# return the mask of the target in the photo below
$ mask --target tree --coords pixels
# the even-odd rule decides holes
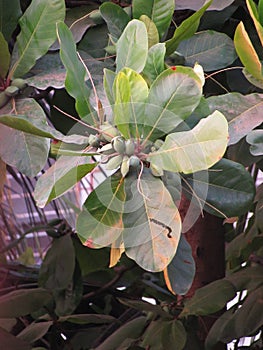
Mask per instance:
[[[72,227],[56,221],[45,226],[46,233],[54,239],[39,269],[37,288],[16,288],[0,298],[0,319],[13,319],[9,326],[1,326],[1,336],[11,350],[19,348],[80,349],[224,349],[226,343],[236,339],[236,348],[241,349],[237,339],[258,333],[262,327],[262,274],[262,185],[257,186],[256,180],[262,167],[262,79],[259,41],[248,39],[252,27],[262,41],[262,1],[257,5],[250,0],[245,3],[210,1],[193,9],[188,1],[165,1],[149,1],[133,0],[131,4],[117,4],[107,1],[99,6],[92,4],[67,9],[64,0],[48,1],[34,0],[21,11],[19,0],[8,6],[2,1],[3,12],[0,38],[1,52],[0,75],[1,79],[0,154],[2,164],[14,167],[29,177],[37,176],[51,156],[55,161],[38,180],[34,192],[35,201],[40,208],[61,197],[89,174],[106,169],[105,178],[89,195],[80,209],[65,199],[66,204],[76,212],[76,225]],[[245,289],[248,295],[226,311],[226,304]],[[2,250],[2,254],[20,242],[34,227]],[[263,345],[260,337],[250,348]],[[145,297],[154,298],[154,304],[145,301]]]

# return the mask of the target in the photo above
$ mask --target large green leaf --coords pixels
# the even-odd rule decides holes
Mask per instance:
[[[39,179],[36,185],[34,193],[34,197],[38,206],[43,207],[47,204],[54,199],[59,197],[69,190],[79,181],[86,175],[94,169],[97,163],[91,163],[87,157],[79,157],[61,156]]]
[[[223,113],[227,119],[229,123],[229,135],[230,139],[228,143],[230,145],[237,143],[241,138],[245,137],[248,133],[263,122],[263,94],[254,94],[244,95],[237,93],[230,93],[228,94],[210,97],[207,99],[211,112],[217,110]]]
[[[38,311],[42,307],[52,301],[52,297],[50,293],[46,290],[41,288],[34,289],[21,289],[4,295],[0,297],[0,318],[14,318],[23,316],[31,314],[33,312]]]
[[[166,50],[165,45],[164,43],[158,43],[150,48],[148,52],[148,54],[145,66],[142,73],[146,77],[147,81],[151,84],[164,70],[165,69],[164,60]]]
[[[126,254],[146,270],[155,272],[163,270],[171,261],[176,252],[180,237],[181,231],[181,221],[179,213],[174,203],[170,194],[160,179],[152,176],[149,171],[143,173],[141,180],[132,174],[125,178],[125,190],[126,194],[125,209],[123,216],[123,220],[125,229],[123,235],[125,250]]]
[[[198,176],[194,179],[187,179],[188,184],[195,190],[195,196],[198,196],[202,203],[205,203],[204,208],[205,210],[214,215],[226,217],[232,217],[239,216],[248,211],[252,206],[255,193],[255,188],[254,181],[249,172],[240,164],[227,159],[222,159],[211,168],[209,169],[208,174],[207,183],[202,176],[199,181]]]
[[[30,324],[20,332],[17,336],[17,338],[32,344],[37,340],[42,338],[47,332],[53,323],[53,321],[48,321],[44,322],[33,322]]]
[[[163,349],[168,350],[174,350],[175,348],[175,343],[176,345],[176,349],[178,350],[182,350],[185,348],[185,344],[187,339],[187,334],[185,329],[183,325],[180,321],[176,320],[175,320],[167,322],[163,322],[163,326],[161,338],[163,347]]]
[[[190,288],[192,284],[195,273],[195,263],[192,255],[192,251],[191,247],[184,237],[185,236],[181,235],[177,250],[175,255],[171,262],[167,268],[167,274],[165,274],[166,284],[171,287],[171,291],[177,294],[182,295],[186,294]]]
[[[143,14],[140,18],[140,19],[145,25],[147,30],[148,42],[148,48],[150,48],[154,45],[158,44],[159,42],[159,36],[157,28],[155,24],[148,16],[144,15]]]
[[[199,104],[202,94],[202,85],[199,78],[191,68],[179,66],[177,67],[169,68],[159,75],[150,88],[148,102],[145,110],[144,125],[144,138],[154,140],[165,134],[172,132],[178,124],[179,124],[190,115]]]
[[[14,50],[14,62],[9,74],[11,78],[21,77],[29,71],[33,67],[36,62],[36,60],[45,54],[50,46],[56,40],[56,22],[64,20],[65,12],[65,4],[64,0],[35,0],[30,5],[19,21],[21,31],[17,38],[17,41]]]
[[[252,155],[257,156],[263,155],[263,130],[261,129],[259,130],[254,130],[249,133],[246,138],[246,141],[251,145],[250,147],[250,151]]]
[[[18,20],[19,18],[22,14],[20,6],[20,0],[12,0],[12,3],[8,0],[0,0],[0,30],[3,34],[5,38],[6,41],[10,41],[12,34],[17,26]]]
[[[86,78],[86,70],[83,64],[79,59],[76,49],[72,34],[67,26],[62,22],[58,22],[57,27],[58,37],[61,45],[60,52],[61,59],[67,71],[65,86],[68,92],[71,96],[75,98],[76,102],[75,106],[78,113],[81,118],[85,118],[88,123],[92,125],[98,125],[98,118],[95,112],[91,107],[89,101],[90,90],[86,84],[85,80]]]
[[[126,26],[130,20],[129,16],[128,15],[121,7],[115,4],[110,2],[106,2],[100,6],[100,12],[103,18],[107,24],[108,28],[109,31],[114,40],[118,40]]]
[[[133,18],[139,19],[143,15],[148,16],[155,24],[158,30],[160,38],[164,35],[169,26],[171,22],[174,10],[175,5],[173,0],[151,0],[145,1],[137,0],[133,0]]]
[[[8,44],[3,35],[1,31],[0,34],[0,78],[4,79],[5,78],[9,68],[10,60],[10,55],[8,47]]]
[[[40,269],[39,276],[39,285],[48,289],[52,290],[59,290],[67,288],[72,281],[72,279],[75,267],[75,253],[73,244],[70,236],[71,235],[67,234],[59,238],[54,239],[51,246],[46,255]]]
[[[226,34],[217,32],[210,30],[199,32],[190,38],[181,42],[176,50],[185,57],[186,61],[186,65],[193,66],[197,62],[202,66],[205,71],[211,71],[218,70],[222,68],[226,67],[233,63],[236,58],[236,54],[233,42]]]
[[[173,133],[167,136],[164,143],[157,152],[150,153],[147,159],[158,168],[174,172],[192,173],[198,171],[207,169],[216,163],[224,154],[227,146],[228,136],[228,126],[224,115],[217,111],[206,118],[202,119],[192,130],[188,131]]]
[[[32,346],[28,343],[27,343],[8,332],[1,327],[0,328],[0,332],[1,346],[3,349],[14,350],[31,350],[32,348]]]
[[[79,215],[77,220],[76,229],[82,243],[87,246],[93,248],[99,248],[107,246],[116,240],[122,232],[123,228],[122,218],[125,196],[123,185],[123,178],[117,173],[109,177],[96,188],[88,197],[84,204],[82,212]]]
[[[200,21],[200,20],[204,13],[211,4],[213,0],[210,0],[201,8],[191,16],[189,17],[180,24],[176,29],[174,33],[173,37],[165,42],[166,46],[166,53],[167,55],[171,55],[177,48],[180,42],[189,38],[197,31]]]
[[[143,69],[145,65],[147,57],[148,51],[148,40],[146,27],[144,23],[138,20],[132,20],[126,27],[118,41],[116,45],[116,49],[117,59],[116,57],[117,72],[125,67],[130,68],[140,73]]]
[[[225,307],[226,303],[234,298],[236,294],[236,291],[234,287],[229,281],[225,280],[217,280],[197,290],[192,298],[186,301],[184,308],[180,316],[183,317],[191,315],[206,315],[214,313],[220,310]]]

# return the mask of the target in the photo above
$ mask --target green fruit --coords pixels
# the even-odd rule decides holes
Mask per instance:
[[[17,78],[13,80],[12,79],[11,86],[15,86],[19,89],[21,90],[25,89],[28,85],[26,80],[19,78]]]
[[[89,136],[88,141],[90,146],[95,147],[99,147],[100,143],[100,141],[98,137],[92,134],[90,135]]]
[[[9,101],[10,97],[5,94],[5,91],[4,91],[0,93],[0,108],[1,108]]]
[[[11,85],[7,87],[4,92],[7,95],[5,96],[12,97],[16,96],[19,92],[19,88],[15,86],[11,86]]]
[[[128,156],[124,156],[123,159],[121,166],[121,173],[124,178],[128,173],[129,171],[129,158]]]
[[[109,170],[113,170],[117,168],[121,165],[123,158],[123,156],[122,155],[118,155],[116,156],[115,156],[109,159],[109,160],[106,165],[106,169]]]
[[[129,165],[134,168],[137,168],[140,164],[140,159],[136,156],[134,155],[130,157],[129,160]]]
[[[114,151],[114,150],[111,144],[110,143],[105,145],[99,149],[99,152],[104,154],[105,155],[109,155],[115,152]]]
[[[102,132],[100,137],[102,141],[106,141],[109,142],[115,137],[119,135],[119,132],[117,128],[113,126],[108,122],[106,122],[100,126],[100,128]],[[103,133],[104,132],[106,133]]]
[[[123,137],[119,136],[117,136],[113,138],[111,142],[113,147],[115,151],[121,154],[124,154],[126,150],[126,143]]]
[[[134,153],[135,149],[135,145],[134,141],[130,140],[127,140],[125,146],[126,146],[126,150],[125,152],[128,156],[132,156]]]

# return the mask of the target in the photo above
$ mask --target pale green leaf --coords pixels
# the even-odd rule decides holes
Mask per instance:
[[[2,33],[0,31],[0,76],[3,80],[5,78],[9,68],[10,60],[10,52],[9,54],[8,44],[4,37]]]
[[[148,42],[147,31],[144,23],[135,19],[130,21],[123,32],[116,45],[116,49],[117,59],[116,57],[117,72],[125,67],[130,68],[138,72],[142,71],[145,65],[147,57],[148,51]]]
[[[65,12],[65,4],[64,0],[35,0],[30,5],[19,21],[21,31],[17,38],[17,41],[14,50],[14,57],[15,61],[9,74],[11,78],[19,78],[26,74],[34,65],[37,59],[44,55],[56,38],[56,22],[64,20]]]
[[[78,157],[62,156],[38,179],[34,192],[34,197],[38,206],[43,207],[47,204],[52,200],[59,197],[69,190],[86,175],[94,169],[97,163],[90,163],[90,160],[86,157]]]
[[[72,34],[67,26],[64,23],[60,22],[57,25],[57,32],[60,43],[60,56],[63,63],[67,71],[65,86],[69,94],[74,97],[76,101],[75,106],[78,113],[81,118],[85,118],[86,122],[92,125],[98,124],[98,117],[95,112],[90,105],[89,100],[90,90],[86,84],[86,70],[83,64],[79,59],[76,49]]]
[[[173,133],[167,136],[164,143],[158,151],[149,154],[147,159],[156,166],[165,170],[176,172],[191,173],[198,171],[207,169],[220,160],[224,154],[227,146],[228,138],[228,126],[227,121],[222,113],[216,111],[206,118],[201,120],[192,130],[188,131]]]
[[[263,130],[261,129],[259,130],[254,130],[249,133],[246,138],[246,141],[251,145],[250,147],[250,151],[252,155],[257,156],[263,155]]]
[[[124,229],[123,237],[126,255],[136,261],[138,265],[149,271],[155,272],[164,270],[166,266],[170,263],[176,252],[180,237],[181,231],[181,222],[180,215],[168,191],[160,179],[151,175],[149,171],[142,173],[141,180],[138,181],[137,177],[130,173],[125,179],[125,190],[126,194],[125,211],[123,215]],[[139,192],[137,187],[141,188]]]
[[[139,19],[143,15],[148,16],[155,24],[158,30],[160,38],[163,36],[168,29],[170,25],[174,11],[174,0],[149,0],[145,1],[137,0],[133,0],[133,18]]]
[[[122,216],[124,204],[125,196],[123,188],[123,178],[117,173],[109,177],[94,190],[90,194],[84,204],[82,212],[78,216],[76,227],[77,232],[82,243],[86,246],[92,248],[99,248],[107,246],[118,239],[123,230]]]
[[[164,43],[158,43],[150,48],[148,52],[148,54],[145,66],[142,73],[149,83],[150,84],[163,72],[165,68],[164,61],[166,49]]]
[[[116,75],[116,73],[106,68],[104,70],[103,82],[104,88],[108,101],[112,107],[113,103],[114,105],[113,85]]]

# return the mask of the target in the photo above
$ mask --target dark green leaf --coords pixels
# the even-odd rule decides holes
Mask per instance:
[[[30,324],[20,332],[17,336],[17,338],[22,340],[31,344],[35,342],[36,340],[40,339],[46,334],[53,323],[53,321],[48,321],[44,322],[33,322]]]
[[[191,286],[195,275],[195,264],[194,260],[192,256],[192,251],[191,247],[184,237],[185,236],[181,235],[179,243],[176,254],[167,268],[167,272],[172,291],[179,295],[183,295],[187,293]]]
[[[186,301],[184,308],[180,316],[184,317],[191,315],[206,315],[214,313],[220,310],[225,307],[226,303],[234,298],[236,294],[236,291],[233,285],[229,281],[225,280],[217,280],[197,290],[192,298]]]
[[[12,34],[15,29],[17,25],[18,21],[19,18],[22,14],[20,6],[20,0],[12,0],[12,3],[8,0],[1,0],[0,3],[0,14],[1,12],[0,21],[0,31],[2,32],[4,36],[6,41],[10,41]]]
[[[239,271],[233,273],[226,277],[227,281],[228,280],[235,286],[236,290],[242,291],[245,290],[251,290],[256,288],[263,284],[263,266],[258,265],[260,266],[247,267],[243,268]]]
[[[155,24],[158,30],[160,38],[164,35],[169,26],[171,22],[174,10],[174,0],[149,0],[147,1],[133,0],[133,18],[139,19],[143,15],[148,16]]]
[[[241,94],[237,93],[230,93],[228,94],[210,97],[207,99],[211,112],[217,110],[223,113],[226,117],[229,123],[229,133],[230,139],[228,144],[231,145],[236,143],[245,136],[252,130],[263,122],[263,94],[250,94],[245,96]]]
[[[146,77],[150,84],[163,72],[165,68],[164,63],[165,51],[166,51],[164,43],[158,43],[150,48],[148,52],[148,54],[145,66],[142,73]]]
[[[31,350],[32,348],[33,347],[29,344],[19,339],[15,336],[6,331],[2,328],[0,326],[0,333],[1,345],[2,349],[15,350]]]
[[[116,68],[118,73],[124,67],[132,69],[139,73],[143,70],[146,62],[148,51],[148,42],[147,31],[144,23],[138,20],[132,20],[126,27],[118,41],[116,45],[116,51],[117,55],[116,62],[117,67]]]
[[[251,146],[250,147],[250,151],[252,155],[257,156],[263,155],[263,130],[253,130],[247,135],[246,140]]]
[[[174,350],[176,346],[176,350],[183,350],[186,342],[187,334],[185,329],[183,325],[180,321],[176,320],[175,320],[168,322],[164,322],[163,325],[162,333],[161,337],[163,349],[168,350]]]
[[[197,31],[200,21],[201,18],[207,9],[211,4],[213,0],[210,0],[201,8],[191,16],[189,17],[180,24],[176,29],[174,33],[173,37],[165,42],[166,46],[166,55],[171,55],[177,48],[180,42],[189,38]]]
[[[130,19],[127,13],[119,6],[115,4],[110,2],[106,2],[100,6],[100,12],[103,18],[107,24],[108,28],[109,31],[114,40],[118,40],[126,26],[130,20]]]
[[[30,5],[19,21],[21,31],[17,38],[17,41],[14,50],[13,57],[13,65],[9,74],[11,78],[17,78],[21,77],[29,71],[33,67],[36,62],[36,60],[45,54],[50,46],[56,38],[56,22],[64,20],[65,12],[65,4],[64,0],[35,0]]]
[[[60,56],[63,63],[67,71],[65,86],[68,92],[71,96],[75,98],[76,102],[75,106],[78,113],[81,118],[85,118],[88,123],[92,125],[98,124],[98,117],[95,112],[91,107],[89,101],[90,90],[86,84],[85,80],[87,73],[83,63],[80,60],[77,54],[76,47],[72,34],[67,26],[64,23],[60,22],[56,24],[57,26],[58,37],[61,45],[60,52]]]
[[[209,30],[207,31],[199,32],[195,34],[190,38],[181,42],[176,50],[186,58],[186,64],[192,66],[197,62],[202,66],[205,71],[211,71],[218,70],[225,67],[229,66],[236,58],[236,54],[233,42],[226,34]]]
[[[51,290],[66,289],[72,280],[75,267],[75,253],[71,237],[67,234],[59,238],[54,239],[52,245],[48,251],[41,266],[39,276],[39,285]]]
[[[0,318],[14,318],[23,316],[28,315],[38,310],[45,305],[49,303],[52,299],[50,292],[44,289],[40,288],[34,289],[22,289],[12,292],[0,297]]]
[[[203,180],[202,176],[200,182],[197,178],[196,180],[186,179],[190,186],[195,186],[195,193],[200,199],[203,204],[205,201],[205,210],[214,215],[226,217],[232,217],[239,216],[248,211],[252,205],[255,193],[255,187],[253,179],[248,171],[240,164],[227,159],[222,159],[211,168],[209,169],[207,180]]]
[[[3,80],[6,76],[9,68],[10,60],[10,55],[8,47],[8,44],[4,37],[2,33],[0,31],[0,76]]]
[[[113,317],[109,315],[97,314],[72,314],[74,315],[61,316],[58,321],[59,322],[68,322],[80,325],[87,324],[107,324],[115,321],[117,320]]]

